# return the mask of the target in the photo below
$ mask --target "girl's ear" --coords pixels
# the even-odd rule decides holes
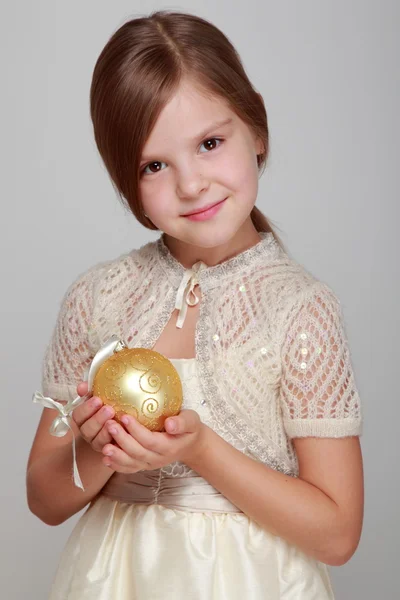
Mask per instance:
[[[256,152],[257,156],[265,154],[265,146],[263,141],[259,138],[258,138],[256,142]]]
[[[265,153],[265,146],[264,142],[261,138],[257,138],[256,141],[256,152],[257,156],[264,155]],[[265,105],[263,97],[258,91],[257,94],[261,100],[264,107],[265,109]],[[260,159],[261,161],[261,156]]]

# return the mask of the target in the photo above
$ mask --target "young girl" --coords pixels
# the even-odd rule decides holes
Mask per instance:
[[[120,425],[99,398],[91,397],[74,410],[72,424],[76,437],[77,460],[85,491],[71,482],[71,435],[57,438],[48,434],[55,412],[45,407],[30,455],[27,476],[28,501],[31,511],[47,524],[58,525],[89,504],[69,538],[52,587],[50,600],[278,600],[320,600],[334,598],[327,565],[342,565],[353,555],[360,539],[363,510],[363,483],[360,447],[361,411],[339,300],[328,285],[320,281],[288,255],[267,220],[255,205],[259,179],[269,152],[267,118],[263,100],[250,84],[232,44],[215,26],[193,15],[163,11],[127,22],[108,41],[95,66],[91,90],[91,113],[97,145],[116,190],[143,226],[163,232],[159,238],[106,263],[97,264],[75,280],[66,293],[44,360],[42,393],[64,402],[86,394],[85,373],[98,349],[114,334],[130,347],[152,348],[170,359],[180,374],[185,402],[181,414],[166,420],[164,432],[151,432],[131,417]]]

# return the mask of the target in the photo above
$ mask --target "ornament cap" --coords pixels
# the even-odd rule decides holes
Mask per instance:
[[[122,350],[126,348],[127,348],[127,346],[124,341],[120,340],[119,341],[114,350],[114,353],[120,352]]]

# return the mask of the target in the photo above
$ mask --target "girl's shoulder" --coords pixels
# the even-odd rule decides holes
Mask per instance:
[[[149,242],[140,247],[135,248],[120,254],[113,258],[97,262],[79,273],[74,279],[67,289],[65,296],[88,294],[95,300],[97,295],[116,286],[121,286],[125,280],[127,283],[138,275],[154,254],[154,242]]]
[[[294,304],[304,301],[304,299],[315,294],[330,296],[340,302],[333,289],[325,279],[318,276],[310,269],[292,256],[285,250],[280,248],[272,261],[268,261],[257,270],[256,279],[255,284],[259,283],[264,289],[263,297],[270,300],[277,307],[288,308]]]

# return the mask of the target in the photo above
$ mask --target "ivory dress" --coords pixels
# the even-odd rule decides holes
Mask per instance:
[[[316,561],[282,539],[264,530],[244,514],[201,477],[184,465],[176,463],[162,469],[129,475],[115,473],[75,526],[61,557],[49,600],[325,600],[334,598],[327,565]],[[196,410],[205,424],[213,427],[208,406],[203,399],[194,359],[170,359],[180,374],[183,388],[183,407]]]

